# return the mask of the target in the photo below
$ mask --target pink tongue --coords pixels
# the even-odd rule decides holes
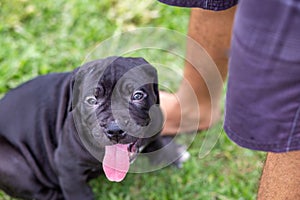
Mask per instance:
[[[115,144],[117,145],[107,146],[105,148],[105,154],[103,162],[103,169],[108,180],[118,182],[122,181],[125,177],[129,169],[130,162],[129,161],[128,149],[128,145],[120,144]]]

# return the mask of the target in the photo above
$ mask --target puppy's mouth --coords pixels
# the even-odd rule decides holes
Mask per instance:
[[[135,140],[137,141],[127,144],[120,144],[120,143],[108,146],[105,147],[105,153],[103,161],[103,169],[106,176],[110,181],[118,182],[122,181],[125,177],[129,170],[130,163],[134,162],[139,152],[139,146],[138,148],[139,140]]]

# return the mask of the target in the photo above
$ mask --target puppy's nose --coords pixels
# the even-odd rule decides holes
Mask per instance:
[[[107,134],[108,138],[113,139],[118,141],[118,140],[122,139],[126,136],[125,132],[121,129],[120,128],[116,122],[110,122],[107,127],[106,132],[106,136]]]

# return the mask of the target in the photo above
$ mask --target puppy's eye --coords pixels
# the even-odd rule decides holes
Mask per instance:
[[[98,103],[97,99],[94,97],[87,97],[86,99],[86,103],[88,103],[90,105],[97,105]]]
[[[135,101],[139,101],[143,100],[146,96],[146,93],[142,92],[144,91],[139,90],[137,91],[135,91],[132,96],[132,100]]]

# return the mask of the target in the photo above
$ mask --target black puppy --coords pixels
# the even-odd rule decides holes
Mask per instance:
[[[0,102],[0,188],[12,196],[27,199],[40,199],[44,200],[51,199],[88,200],[93,198],[92,190],[86,182],[100,173],[103,169],[108,179],[112,181],[122,181],[129,169],[129,165],[143,149],[154,151],[162,148],[162,142],[159,135],[162,125],[162,115],[158,106],[159,101],[156,70],[142,58],[109,57],[105,59],[87,63],[73,72],[52,74],[38,77],[9,92]],[[165,152],[165,157],[174,157],[174,152]]]

